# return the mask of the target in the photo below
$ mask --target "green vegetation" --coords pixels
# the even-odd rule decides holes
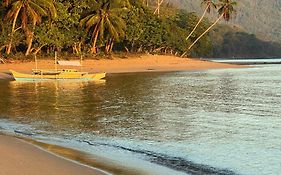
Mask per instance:
[[[195,26],[191,32],[186,39],[187,41],[190,37],[195,31],[199,25],[202,21],[206,14],[206,13],[210,13],[212,8],[216,9],[217,7],[217,6],[213,0],[203,0],[201,4],[204,6],[206,6],[204,11],[203,14],[200,19]]]
[[[242,46],[253,50],[243,53],[243,55],[251,56],[264,51],[262,55],[271,56],[281,55],[280,51],[278,51],[280,45],[261,41],[252,35],[231,29],[225,25],[221,25],[215,28],[212,28],[222,19],[229,20],[236,4],[231,0],[219,0],[217,5],[213,0],[203,0],[204,7],[205,11],[201,18],[194,13],[176,9],[172,5],[161,0],[148,1],[144,0],[45,0],[3,0],[0,5],[0,49],[0,55],[5,58],[16,57],[23,55],[29,56],[33,54],[39,54],[43,56],[52,56],[54,51],[58,51],[63,55],[88,55],[91,57],[119,52],[142,53],[149,53],[181,55],[188,52],[189,56],[200,57],[237,56],[238,52],[237,47]],[[206,14],[211,11],[211,7],[218,7],[218,11],[219,17],[213,23],[205,18]],[[254,50],[259,48],[259,52]],[[240,51],[244,49],[239,47]],[[227,33],[223,31],[227,29]],[[267,49],[266,53],[263,49]]]
[[[236,8],[237,14],[233,17],[236,17],[228,23],[232,25],[237,25],[239,26],[248,33],[254,34],[258,36],[258,38],[269,41],[281,42],[281,29],[280,31],[281,25],[280,21],[281,11],[281,0],[237,0],[238,4]],[[178,8],[196,12],[201,15],[202,9],[198,0],[165,0],[171,2],[174,6]],[[217,16],[217,14],[211,13],[208,17],[211,16],[212,22]]]
[[[197,29],[189,40],[184,40],[194,27],[195,21],[198,21],[198,17],[193,13],[189,13],[185,11],[177,10],[168,4],[164,4],[162,0],[148,6],[141,0],[137,1],[133,0],[68,0],[70,1],[60,0],[55,1],[49,0],[11,0],[2,2],[0,16],[2,19],[0,25],[1,29],[0,42],[1,54],[7,57],[20,54],[30,55],[39,53],[46,56],[51,55],[56,49],[64,54],[108,54],[112,52],[168,53],[180,55],[185,51],[189,44],[193,42],[209,25],[208,21],[204,19],[201,25]],[[206,35],[193,50],[194,55],[205,55],[211,52],[210,38]]]
[[[213,43],[213,53],[212,57],[222,57],[227,58],[225,57],[246,58],[258,58],[277,57],[281,57],[281,45],[277,43],[262,40],[257,38],[255,35],[246,33],[236,27],[230,27],[219,25],[210,33]]]
[[[230,0],[219,0],[219,5],[218,3],[219,8],[218,12],[219,16],[215,22],[204,32],[189,46],[188,50],[190,50],[193,46],[193,45],[197,43],[199,39],[200,39],[216,25],[222,18],[226,21],[229,21],[231,16],[234,11],[235,13],[234,6],[238,4],[237,3]]]

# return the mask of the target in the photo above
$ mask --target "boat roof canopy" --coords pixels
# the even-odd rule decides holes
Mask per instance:
[[[60,65],[67,66],[82,66],[80,61],[58,61],[59,66]]]

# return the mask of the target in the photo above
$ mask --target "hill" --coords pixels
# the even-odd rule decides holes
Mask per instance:
[[[273,41],[281,43],[281,24],[280,19],[281,13],[280,8],[281,10],[281,1],[279,0],[238,0],[238,5],[236,9],[238,14],[229,22],[232,24],[239,26],[249,33],[254,34],[259,38],[265,40],[269,41]],[[203,11],[203,9],[200,5],[201,1],[195,0],[169,0],[169,3],[171,3],[177,7],[183,9],[185,9],[191,12],[196,12],[200,15]],[[216,14],[212,14],[213,18],[217,15]]]

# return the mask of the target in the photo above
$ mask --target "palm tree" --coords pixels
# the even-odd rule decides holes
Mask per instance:
[[[211,11],[211,9],[212,7],[216,9],[216,5],[214,1],[215,0],[203,0],[201,4],[201,5],[206,6],[202,16],[201,17],[198,22],[193,29],[186,39],[187,41],[195,31],[199,25],[202,21],[206,14],[206,13],[210,13]]]
[[[164,0],[159,1],[161,0],[157,0],[157,5],[155,10],[153,14],[156,14],[156,12],[159,18],[160,12],[160,8],[164,1]]]
[[[13,22],[12,27],[10,42],[7,50],[7,54],[10,54],[13,37],[13,35],[16,31],[16,24],[19,20],[21,24],[18,29],[22,28],[24,31],[26,36],[27,48],[25,55],[29,55],[30,54],[33,40],[33,33],[36,25],[40,23],[41,21],[41,17],[43,16],[47,16],[56,17],[56,10],[52,1],[53,0],[15,0],[11,2],[11,7],[8,12],[6,16],[6,18],[11,20]],[[32,29],[30,29],[29,25],[30,21],[32,24]]]
[[[85,25],[87,33],[91,33],[91,40],[92,44],[91,53],[97,53],[97,49],[96,45],[97,45],[98,38],[103,39],[105,38],[105,33],[109,33],[108,40],[108,45],[112,45],[108,48],[112,48],[113,42],[115,40],[119,40],[120,37],[124,36],[125,22],[120,15],[120,14],[126,10],[129,4],[124,2],[126,2],[127,1],[117,0],[102,0],[98,2],[97,3],[96,11],[95,9],[92,13],[81,20],[80,23],[81,26]]]
[[[210,29],[214,27],[222,18],[226,21],[229,21],[231,17],[231,15],[235,12],[236,12],[234,8],[237,4],[238,3],[232,0],[219,0],[218,6],[219,8],[218,12],[219,16],[215,22],[208,28],[207,28],[205,32],[204,32],[189,46],[188,51],[190,51],[193,46],[208,32],[210,31]],[[182,55],[184,55],[188,52],[186,52]]]

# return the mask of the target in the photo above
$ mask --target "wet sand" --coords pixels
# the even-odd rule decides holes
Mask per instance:
[[[85,60],[82,62],[83,66],[81,69],[84,71],[93,72],[121,73],[138,72],[144,72],[179,71],[205,70],[210,69],[236,68],[242,67],[241,65],[237,65],[211,62],[195,59],[182,58],[173,56],[153,55],[143,55],[136,57],[129,57],[125,59],[117,58],[110,59],[92,60]],[[31,70],[35,68],[35,62],[19,62],[0,64],[0,72],[5,72],[10,69],[26,73],[31,72]],[[38,60],[38,68],[45,69],[50,69],[54,68],[54,60]],[[0,74],[0,78],[6,76],[2,73]],[[66,68],[62,66],[58,66],[61,68]],[[70,68],[76,68],[74,67],[67,67]]]
[[[41,149],[40,148],[22,140],[12,137],[0,135],[0,156],[1,154],[0,163],[0,175],[17,175],[21,174],[32,175],[76,175],[80,174],[87,175],[105,175],[106,173],[101,171],[97,169],[91,168],[63,158],[50,153]]]

